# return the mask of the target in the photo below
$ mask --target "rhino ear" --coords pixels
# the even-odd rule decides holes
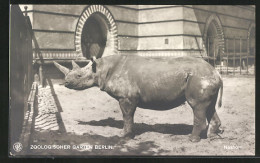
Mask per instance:
[[[96,72],[96,62],[94,60],[92,66],[92,70],[95,74]]]
[[[54,65],[62,72],[66,75],[67,74],[68,74],[70,70],[67,68],[61,65],[54,61]]]
[[[72,62],[73,71],[75,69],[76,69],[80,68],[73,59]]]
[[[92,63],[93,61],[92,66],[92,70],[95,74],[96,72],[96,57],[94,56],[95,57],[91,58]]]

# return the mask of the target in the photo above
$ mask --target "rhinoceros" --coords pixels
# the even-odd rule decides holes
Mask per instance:
[[[201,140],[202,131],[208,131],[208,137],[217,137],[221,123],[216,111],[215,107],[219,93],[220,95],[217,107],[221,107],[223,90],[223,82],[219,73],[208,63],[201,58],[189,57],[165,58],[151,58],[134,55],[113,55],[96,59],[91,59],[85,67],[80,67],[72,60],[72,71],[54,61],[54,65],[65,74],[65,85],[67,88],[81,90],[96,86],[107,93],[118,101],[122,112],[124,124],[123,131],[123,137],[132,138],[134,137],[133,127],[134,123],[134,114],[137,107],[161,111],[172,109],[186,102],[191,106],[194,115],[193,129],[189,139],[193,142],[197,142]],[[206,124],[206,119],[208,122],[208,127]]]

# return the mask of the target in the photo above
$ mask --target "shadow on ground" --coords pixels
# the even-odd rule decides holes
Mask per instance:
[[[191,133],[192,131],[193,126],[192,125],[182,124],[158,124],[150,125],[142,123],[135,123],[134,126],[135,135],[140,135],[146,132],[156,132],[164,134],[183,135],[187,135]],[[106,126],[113,127],[121,129],[123,128],[123,121],[121,120],[116,120],[112,118],[109,118],[98,121],[91,121],[87,122],[79,121],[78,122],[79,125],[83,125],[102,126]]]

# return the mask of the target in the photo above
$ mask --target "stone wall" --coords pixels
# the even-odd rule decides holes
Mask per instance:
[[[104,8],[111,13],[113,21],[115,22],[114,38],[112,38],[114,42],[112,48],[116,48],[116,53],[137,53],[144,56],[157,56],[194,55],[205,55],[205,33],[210,22],[209,18],[213,15],[218,19],[220,28],[223,32],[223,37],[248,37],[249,28],[255,21],[255,9],[250,6],[226,6],[204,5],[105,5]],[[33,5],[28,8],[28,13],[32,20],[32,24],[37,44],[35,47],[45,58],[66,59],[74,58],[80,55],[77,49],[77,35],[78,26],[80,25],[79,20],[82,16],[82,13],[90,6],[86,5]],[[95,5],[89,12],[93,10],[93,12],[97,11],[100,5]],[[114,51],[109,51],[109,53],[114,53]]]

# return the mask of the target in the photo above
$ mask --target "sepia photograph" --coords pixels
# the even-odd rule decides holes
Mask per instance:
[[[9,157],[23,157],[74,156],[78,157],[117,156],[255,156],[255,30],[255,5],[96,5],[32,4],[11,4],[9,14],[9,62],[10,66],[9,83],[10,100],[9,115]]]

